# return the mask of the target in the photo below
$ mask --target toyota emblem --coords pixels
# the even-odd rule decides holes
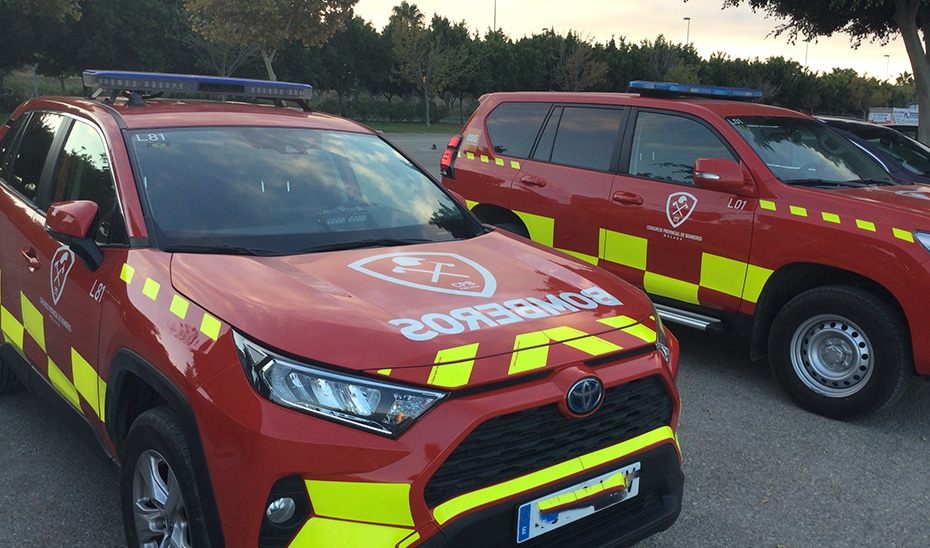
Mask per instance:
[[[604,390],[603,385],[599,379],[592,377],[587,377],[575,382],[569,389],[567,393],[566,400],[567,407],[570,412],[576,416],[585,416],[590,414],[597,410],[603,400]]]

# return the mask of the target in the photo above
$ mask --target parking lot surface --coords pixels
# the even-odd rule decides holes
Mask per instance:
[[[915,379],[896,407],[856,422],[839,422],[801,411],[779,390],[764,364],[749,362],[747,344],[730,335],[714,336],[672,325],[683,346],[678,384],[683,402],[679,438],[684,455],[685,491],[682,514],[670,530],[639,543],[643,547],[834,547],[857,546],[908,547],[930,546],[930,469],[927,465],[930,433],[930,383]],[[107,547],[124,545],[119,511],[117,475],[98,449],[83,442],[76,428],[46,404],[25,393],[0,397],[0,547]],[[404,136],[395,140],[434,174],[448,136]]]

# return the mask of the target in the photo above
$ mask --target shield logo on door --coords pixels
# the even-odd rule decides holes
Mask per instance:
[[[50,281],[53,302],[56,306],[64,290],[68,275],[75,261],[75,254],[66,246],[62,246],[54,254],[50,270]]]
[[[669,195],[666,208],[667,217],[672,227],[676,228],[683,224],[691,215],[696,207],[698,200],[694,195],[686,192],[678,192]]]

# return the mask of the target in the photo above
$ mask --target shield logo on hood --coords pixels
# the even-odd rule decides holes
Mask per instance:
[[[474,261],[453,253],[433,252],[400,252],[377,255],[356,261],[348,265],[352,269],[373,277],[393,283],[413,288],[441,293],[489,298],[496,292],[496,280],[488,270]]]
[[[677,192],[669,195],[666,209],[667,217],[673,228],[677,228],[689,218],[695,209],[698,199],[693,195],[686,192]]]

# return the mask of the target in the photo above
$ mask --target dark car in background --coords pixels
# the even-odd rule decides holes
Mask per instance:
[[[917,183],[930,184],[930,147],[892,128],[865,121],[854,119],[822,116],[817,118],[841,133],[876,158],[893,177],[906,184]]]

